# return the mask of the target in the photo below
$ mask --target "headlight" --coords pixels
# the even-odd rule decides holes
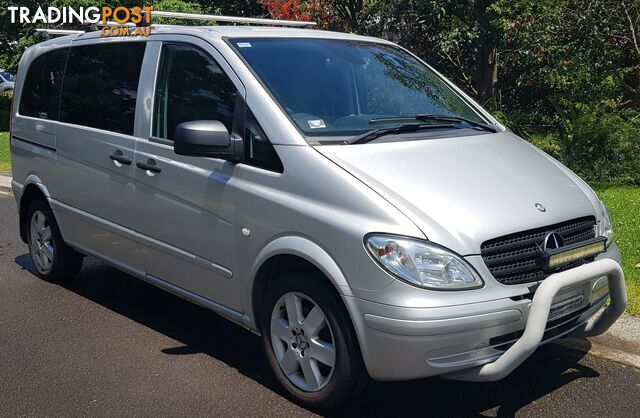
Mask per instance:
[[[365,239],[365,245],[375,260],[386,270],[393,275],[412,284],[425,288],[441,290],[461,290],[478,288],[483,286],[483,281],[469,264],[459,256],[443,248],[425,241],[388,235],[367,235]]]
[[[608,211],[604,202],[600,199],[600,221],[597,226],[597,230],[598,236],[603,236],[607,238],[606,246],[608,247],[613,241],[614,235],[610,218]]]

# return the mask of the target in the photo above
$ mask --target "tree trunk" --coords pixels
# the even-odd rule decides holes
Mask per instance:
[[[495,96],[495,92],[498,79],[497,50],[495,42],[490,40],[484,40],[479,48],[476,66],[476,89],[478,92],[480,102],[484,104],[489,101]]]
[[[630,72],[620,77],[621,83],[624,90],[624,99],[631,102],[632,106],[636,108],[640,108],[640,65],[632,72]]]
[[[480,31],[478,51],[476,58],[475,80],[474,81],[475,87],[478,93],[478,100],[484,105],[493,99],[495,95],[498,78],[497,49],[497,43],[495,31],[492,24],[492,18],[489,14],[488,7],[496,1],[494,0],[479,0],[475,2],[474,14],[474,18],[480,27]]]
[[[343,23],[345,25],[345,29],[349,31],[353,31],[357,28],[359,15],[362,10],[363,4],[363,0],[337,0],[332,2],[332,5],[338,17]]]

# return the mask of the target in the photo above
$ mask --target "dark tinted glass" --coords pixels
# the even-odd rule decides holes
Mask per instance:
[[[251,165],[273,171],[282,172],[283,168],[282,164],[274,148],[267,138],[264,132],[251,112],[247,108],[247,115],[244,126],[245,130],[245,162]]]
[[[10,82],[14,82],[14,75],[8,72],[1,72],[0,74],[6,81]]]
[[[71,49],[64,79],[60,112],[60,121],[132,135],[134,124],[136,98],[140,73],[145,47],[145,42],[119,42],[75,47]]]
[[[236,100],[237,90],[228,77],[212,58],[203,51],[196,47],[184,44],[165,44],[162,49],[159,72],[155,95],[153,136],[157,137],[172,140],[176,126],[183,122],[195,120],[218,120],[226,126],[228,131],[232,133],[234,107]]]
[[[60,92],[66,59],[69,50],[65,48],[47,53],[35,59],[29,68],[25,81],[20,100],[19,112],[21,115],[53,120],[58,120],[58,110],[60,99]]]
[[[334,136],[359,134],[384,125],[371,126],[369,120],[374,118],[436,114],[462,116],[479,121],[483,120],[462,98],[431,70],[405,51],[393,46],[375,43],[321,39],[261,39],[235,39],[231,41],[236,50],[248,63],[284,109],[307,136]]]

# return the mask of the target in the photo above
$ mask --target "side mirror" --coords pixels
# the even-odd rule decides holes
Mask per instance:
[[[233,155],[233,147],[230,135],[225,126],[220,121],[212,120],[197,120],[180,123],[176,128],[174,135],[174,152],[179,155],[209,157],[219,157]]]

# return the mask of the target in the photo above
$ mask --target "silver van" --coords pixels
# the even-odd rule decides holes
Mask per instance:
[[[509,132],[463,92],[410,52],[383,39],[300,28],[245,26],[154,26],[149,37],[101,37],[99,32],[73,34],[37,44],[24,52],[17,76],[11,127],[12,186],[19,207],[21,237],[28,245],[36,273],[47,281],[67,280],[80,270],[84,255],[91,255],[125,272],[214,311],[261,336],[267,361],[285,392],[298,403],[312,407],[332,406],[362,391],[371,380],[394,381],[437,376],[472,381],[495,381],[509,374],[540,345],[565,335],[594,335],[604,332],[626,308],[626,292],[607,209],[585,182],[553,158]],[[590,321],[609,300],[607,309]]]

